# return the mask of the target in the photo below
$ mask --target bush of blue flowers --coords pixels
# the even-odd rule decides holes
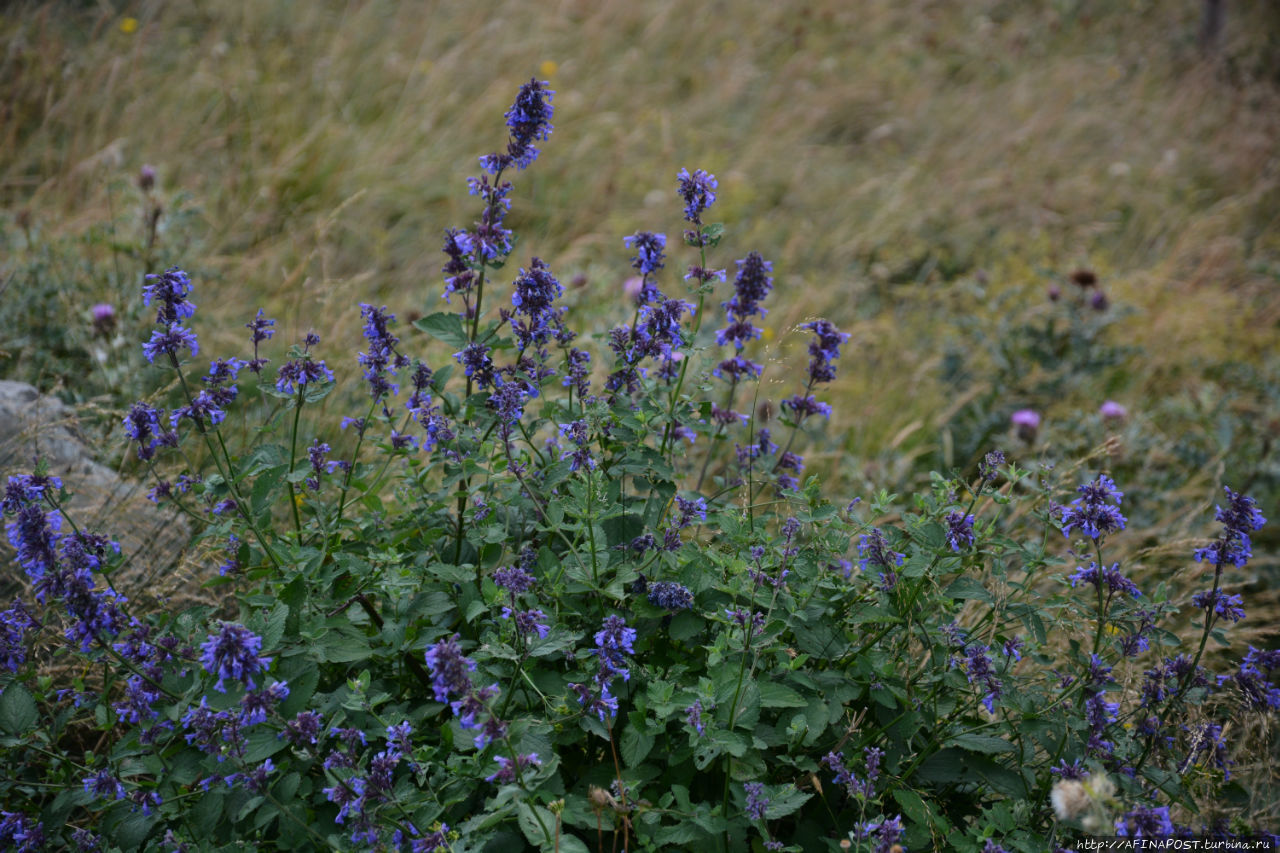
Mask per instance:
[[[760,323],[773,290],[771,262],[750,251],[731,270],[720,258],[727,231],[710,219],[719,186],[709,172],[680,170],[672,204],[683,203],[684,282],[667,283],[675,251],[663,233],[640,231],[623,240],[638,280],[632,321],[586,340],[573,329],[553,269],[536,256],[509,273],[517,242],[505,223],[518,176],[551,133],[552,92],[535,80],[522,87],[506,118],[509,140],[468,183],[480,210],[473,227],[445,231],[443,289],[449,308],[402,327],[388,308],[360,305],[365,330],[354,376],[314,334],[281,347],[271,317],[250,318],[245,352],[204,362],[193,320],[199,284],[178,268],[147,276],[141,297],[156,325],[142,349],[162,390],[130,406],[122,427],[153,500],[188,516],[220,560],[207,604],[175,609],[127,599],[112,582],[130,557],[67,510],[64,483],[42,466],[8,480],[2,505],[25,591],[0,614],[0,845],[5,849],[137,850],[326,849],[409,851],[905,850],[1068,851],[1089,835],[1230,838],[1276,830],[1250,823],[1271,791],[1246,789],[1232,774],[1239,743],[1280,709],[1280,650],[1233,648],[1227,630],[1246,615],[1226,583],[1247,564],[1263,515],[1250,497],[1225,488],[1211,529],[1182,562],[1200,567],[1199,590],[1187,600],[1110,554],[1127,525],[1121,486],[1101,471],[1066,489],[996,450],[913,496],[830,497],[804,470],[803,440],[832,410],[822,395],[849,338],[824,318],[805,323],[809,360],[777,414],[758,404]],[[363,388],[368,407],[338,414],[329,395],[348,375]],[[234,406],[263,414],[260,430],[232,432],[223,423]]]

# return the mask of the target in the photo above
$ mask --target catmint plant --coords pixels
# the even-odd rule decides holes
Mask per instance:
[[[1227,488],[1220,532],[1187,555],[1204,572],[1193,591],[1156,582],[1128,544],[1139,533],[1120,509],[1125,498],[1111,474],[1086,475],[1064,506],[1053,470],[1042,458],[987,447],[909,496],[826,494],[804,445],[834,414],[828,391],[851,336],[825,317],[801,324],[808,353],[791,365],[764,358],[765,301],[787,297],[774,263],[753,247],[737,247],[733,281],[708,258],[732,238],[724,224],[708,221],[721,188],[705,169],[679,169],[665,224],[635,224],[617,237],[639,279],[634,300],[611,328],[587,329],[565,303],[556,248],[521,244],[507,222],[512,205],[532,203],[519,182],[552,134],[552,92],[539,80],[521,86],[505,115],[505,141],[467,182],[478,209],[469,225],[443,228],[440,312],[397,324],[409,307],[354,305],[359,340],[325,342],[313,331],[291,347],[275,338],[275,321],[247,307],[249,333],[239,353],[215,353],[207,363],[197,341],[194,303],[199,282],[178,267],[146,277],[138,299],[156,326],[139,344],[156,392],[123,407],[117,422],[129,469],[161,507],[183,514],[197,530],[185,564],[206,584],[199,604],[159,600],[151,588],[125,589],[121,570],[134,558],[112,536],[77,516],[62,481],[43,465],[9,476],[3,495],[6,536],[21,586],[0,611],[0,842],[7,849],[1059,850],[1103,829],[1125,837],[1253,830],[1214,804],[1240,797],[1242,724],[1280,711],[1280,655],[1260,642],[1240,653],[1229,631],[1247,620],[1245,591],[1223,583],[1244,570],[1265,520],[1255,500]],[[776,421],[755,402],[761,382],[790,381]],[[1139,520],[1140,489],[1123,506]]]

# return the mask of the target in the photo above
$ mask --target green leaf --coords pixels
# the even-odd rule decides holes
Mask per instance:
[[[788,785],[777,791],[771,792],[769,801],[765,811],[765,817],[769,820],[775,820],[792,814],[800,809],[804,803],[814,796],[813,792],[801,792],[792,785]]]
[[[440,312],[420,319],[414,322],[415,327],[450,346],[460,350],[466,347],[470,342],[459,315]]]
[[[622,759],[627,767],[636,767],[648,756],[655,743],[655,738],[639,730],[636,726],[632,725],[623,732],[620,745]]]
[[[145,816],[141,814],[133,814],[122,820],[113,833],[114,840],[119,847],[125,850],[135,850],[140,848],[143,842],[158,820],[158,816]]]
[[[691,639],[699,634],[705,625],[704,618],[690,611],[681,611],[673,617],[668,628],[669,635],[673,640],[683,642]]]
[[[288,747],[288,741],[277,736],[277,733],[267,730],[253,731],[246,739],[246,752],[243,760],[247,764],[256,764]]]
[[[262,648],[265,653],[269,653],[275,649],[283,636],[290,609],[288,605],[278,601],[267,618],[265,627],[262,633]]]
[[[206,837],[212,835],[217,827],[223,812],[224,793],[216,788],[200,798],[194,806],[187,811],[185,816],[195,830]]]
[[[914,791],[907,789],[900,788],[894,790],[893,795],[895,799],[901,807],[903,815],[907,817],[912,824],[927,824],[929,813],[927,808],[921,797]]]
[[[672,826],[662,826],[654,834],[654,841],[663,848],[673,845],[677,845],[686,849],[690,849],[686,845],[693,841],[707,837],[707,832],[692,821],[682,821]]]
[[[0,727],[12,734],[19,735],[27,733],[35,725],[38,715],[36,703],[30,692],[19,682],[11,682],[0,695]]]
[[[992,596],[977,579],[969,577],[960,577],[950,584],[943,594],[952,599],[966,599],[977,600],[990,604],[994,603]]]
[[[472,623],[481,613],[488,611],[488,605],[481,599],[474,599],[467,605],[465,615],[465,622]]]
[[[280,714],[291,717],[306,709],[314,693],[319,681],[319,670],[314,661],[301,657],[291,659],[289,673],[298,673],[281,679],[288,683],[289,695],[280,705]]]
[[[987,754],[996,754],[1006,752],[1016,752],[1016,746],[1003,739],[995,736],[972,733],[962,733],[952,737],[947,741],[947,745],[956,746],[969,751]]]
[[[549,810],[540,806],[533,806],[521,801],[517,806],[518,822],[521,830],[530,843],[541,848],[554,849],[554,834],[555,818]]]
[[[806,707],[808,702],[801,694],[786,685],[776,682],[758,682],[761,699],[761,706],[765,708],[797,708]]]
[[[324,661],[341,663],[365,660],[370,654],[369,644],[366,638],[361,635],[335,630],[329,632],[317,647],[316,651]]]

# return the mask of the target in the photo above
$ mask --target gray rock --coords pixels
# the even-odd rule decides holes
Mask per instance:
[[[117,590],[132,598],[145,591],[159,592],[152,586],[176,567],[192,537],[187,520],[173,511],[157,507],[146,498],[146,486],[124,478],[95,459],[94,450],[79,430],[75,411],[54,397],[42,395],[33,386],[13,381],[0,381],[0,473],[5,477],[32,471],[37,456],[48,461],[49,472],[61,478],[66,489],[74,494],[66,509],[80,529],[98,532],[119,541],[127,563],[111,578]],[[3,539],[4,569],[0,569],[0,587],[10,591],[18,580],[10,546]]]

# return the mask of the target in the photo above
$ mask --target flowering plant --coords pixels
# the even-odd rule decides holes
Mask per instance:
[[[1232,782],[1227,725],[1280,707],[1280,653],[1252,648],[1229,670],[1208,669],[1207,640],[1244,616],[1243,601],[1222,583],[1246,565],[1263,517],[1250,498],[1227,489],[1220,535],[1194,552],[1213,578],[1188,604],[1200,623],[1195,652],[1174,653],[1178,637],[1163,627],[1183,604],[1161,587],[1143,594],[1130,567],[1106,556],[1110,539],[1128,534],[1118,485],[1100,474],[1059,507],[1052,483],[991,452],[972,470],[939,477],[903,511],[891,495],[831,501],[805,469],[800,443],[832,410],[821,395],[850,339],[825,318],[806,322],[808,365],[774,420],[756,396],[767,369],[760,329],[774,285],[772,264],[755,251],[738,260],[732,284],[716,258],[727,231],[708,219],[720,187],[709,172],[680,170],[673,190],[684,205],[685,299],[666,293],[667,236],[641,230],[621,241],[639,278],[632,318],[585,343],[572,327],[552,265],[534,255],[511,277],[509,305],[490,304],[517,241],[505,224],[518,172],[533,165],[552,131],[553,93],[533,79],[507,112],[508,141],[468,183],[481,208],[473,226],[444,232],[444,310],[412,325],[447,348],[435,358],[414,354],[390,309],[363,303],[364,343],[355,360],[368,404],[332,429],[334,390],[344,370],[313,332],[282,354],[270,349],[276,329],[261,311],[248,323],[252,358],[215,357],[205,371],[194,323],[197,283],[178,268],[147,277],[142,299],[156,317],[144,354],[179,396],[136,402],[122,424],[154,500],[189,516],[219,556],[216,605],[174,611],[131,600],[114,586],[129,555],[67,513],[62,481],[42,468],[9,478],[3,501],[8,536],[30,591],[2,613],[0,719],[6,750],[0,842],[14,849],[280,849],[475,850],[857,849],[1064,850],[1096,818],[1120,834],[1247,831],[1235,814],[1214,808]],[[258,398],[277,413],[241,446],[225,427],[228,410]]]

